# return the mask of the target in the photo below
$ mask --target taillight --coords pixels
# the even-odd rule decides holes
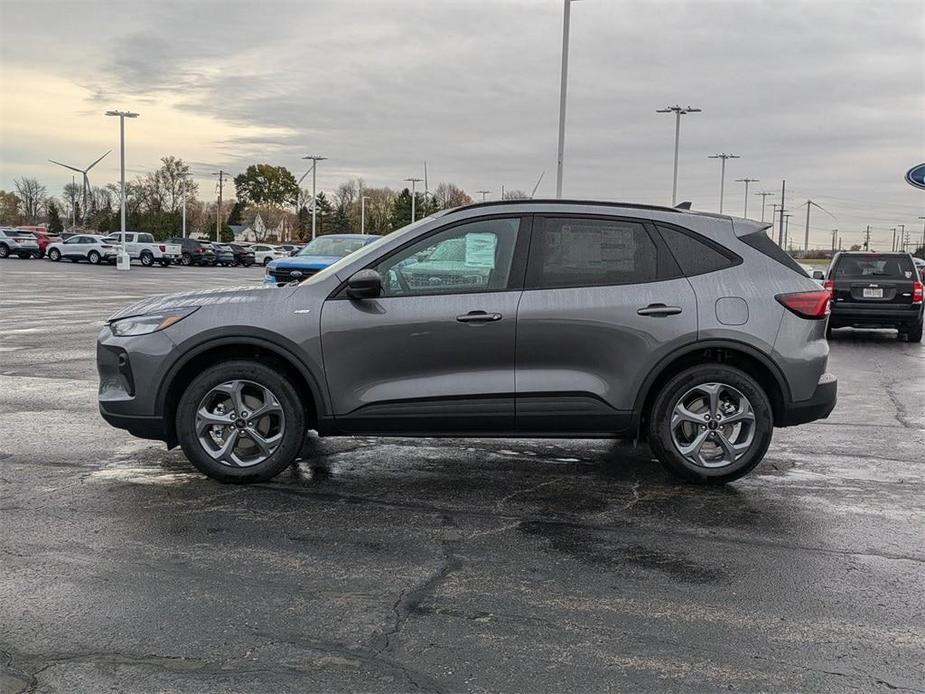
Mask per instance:
[[[165,252],[166,252],[166,246],[164,245],[159,245],[159,249],[162,253]]]
[[[813,291],[782,294],[776,295],[775,299],[786,308],[796,315],[802,318],[813,319],[823,318],[829,314],[830,293],[826,290]]]
[[[925,294],[925,289],[922,282],[918,280],[914,282],[913,291],[913,303],[923,303],[923,294]]]
[[[829,292],[830,298],[834,301],[835,295],[834,281],[830,279],[826,279],[823,284],[824,289]]]

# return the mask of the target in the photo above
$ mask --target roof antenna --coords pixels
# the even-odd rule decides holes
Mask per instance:
[[[688,210],[690,210],[692,205],[691,201],[683,201],[675,206],[675,209]]]

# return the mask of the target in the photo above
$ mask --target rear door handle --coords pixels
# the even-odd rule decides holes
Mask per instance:
[[[643,316],[651,316],[655,317],[675,315],[682,313],[682,308],[678,306],[670,306],[660,303],[654,303],[642,308],[638,309],[637,314]]]
[[[464,323],[485,323],[498,321],[502,319],[502,315],[499,313],[488,313],[484,311],[470,311],[469,313],[457,316],[456,321]]]

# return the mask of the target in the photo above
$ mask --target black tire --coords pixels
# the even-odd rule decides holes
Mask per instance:
[[[161,266],[165,268],[168,267],[172,264],[172,261],[168,259],[158,261],[158,262]]]
[[[271,366],[247,360],[236,360],[219,363],[207,369],[194,378],[180,398],[176,411],[175,425],[179,443],[191,463],[204,474],[223,483],[245,484],[270,480],[293,463],[300,451],[307,428],[303,403],[288,379]],[[266,460],[249,467],[232,467],[215,460],[205,451],[196,434],[196,412],[202,399],[215,387],[230,380],[249,380],[264,386],[274,393],[281,406],[285,422],[282,439],[278,447]]]
[[[909,328],[905,334],[906,342],[919,343],[922,341],[923,327],[923,323],[921,322]]]
[[[56,262],[60,261],[61,257],[61,253],[59,249],[55,248],[49,249],[48,256],[49,260]]]
[[[773,428],[773,414],[768,397],[759,384],[749,375],[737,368],[720,364],[703,364],[685,370],[670,379],[659,391],[648,414],[647,430],[650,447],[657,458],[670,473],[686,481],[701,484],[723,484],[739,478],[751,471],[763,458],[771,441]],[[680,399],[693,387],[708,383],[721,383],[736,389],[750,401],[755,418],[755,428],[752,444],[742,457],[722,467],[702,467],[688,460],[678,451],[672,438],[670,423],[674,409]]]
[[[87,259],[90,264],[94,265],[98,265],[101,260],[101,256],[96,250],[91,250],[88,254]]]
[[[180,260],[180,264],[184,266],[189,266],[193,264],[193,259],[190,253],[186,252],[183,252]]]
[[[0,243],[0,258],[4,259],[9,257],[10,252],[8,246],[5,244]]]
[[[264,257],[262,264],[264,267],[268,265],[271,261],[271,258],[267,256],[268,257]]]
[[[140,261],[143,266],[148,267],[153,266],[154,262],[154,258],[153,254],[149,251],[143,251],[140,255]]]
[[[826,327],[825,335],[827,340],[831,340],[832,336],[833,328],[830,321]]]
[[[243,261],[242,263],[243,267],[247,268],[253,265],[254,263],[254,261]]]
[[[32,253],[26,252],[28,253],[19,253],[18,256],[21,260],[25,260],[33,258],[32,257]]]

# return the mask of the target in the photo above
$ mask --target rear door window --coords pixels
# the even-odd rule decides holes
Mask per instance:
[[[603,286],[649,282],[658,279],[658,250],[642,223],[622,219],[536,217],[528,268],[528,288],[541,288]]]

